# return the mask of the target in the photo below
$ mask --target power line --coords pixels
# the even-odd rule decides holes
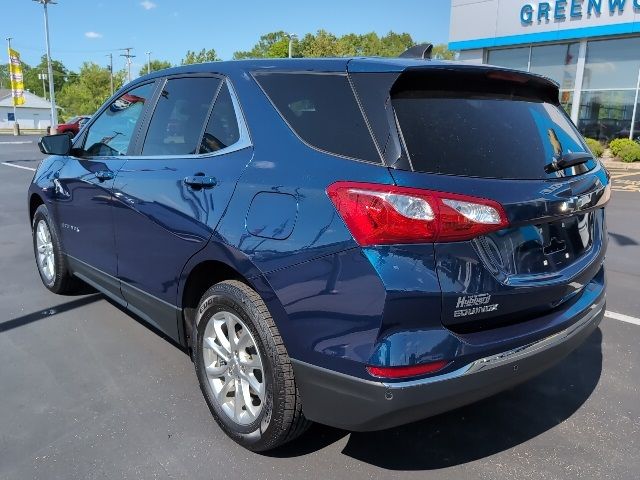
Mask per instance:
[[[134,49],[132,48],[134,47],[128,47],[119,49],[118,50],[127,52],[124,54],[120,54],[120,56],[127,58],[126,59],[128,74],[128,83],[131,82],[131,58],[132,58],[136,57],[129,52]]]

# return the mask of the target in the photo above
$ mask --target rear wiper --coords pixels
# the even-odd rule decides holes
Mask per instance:
[[[545,166],[545,172],[550,173],[562,170],[566,168],[572,167],[578,165],[583,164],[594,158],[590,153],[584,152],[577,152],[575,153],[568,153],[564,154],[559,158],[555,156],[553,161]]]

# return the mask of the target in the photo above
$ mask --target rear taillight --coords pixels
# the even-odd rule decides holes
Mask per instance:
[[[445,360],[438,361],[422,364],[403,366],[386,367],[372,366],[367,366],[366,368],[369,374],[378,378],[397,379],[413,377],[422,375],[431,374],[443,369],[449,362]]]
[[[341,181],[330,185],[327,189],[328,194],[357,243],[362,246],[389,244],[440,242],[467,240],[509,226],[504,210],[500,204],[491,200],[464,195],[397,186]]]

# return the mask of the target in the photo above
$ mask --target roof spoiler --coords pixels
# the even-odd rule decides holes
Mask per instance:
[[[431,56],[433,48],[433,44],[429,43],[422,43],[409,48],[399,55],[399,58],[409,58],[429,60]]]

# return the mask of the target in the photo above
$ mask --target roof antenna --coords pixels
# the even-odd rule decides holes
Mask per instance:
[[[409,48],[399,55],[399,58],[410,58],[419,59],[430,60],[433,48],[433,44],[429,43],[422,43]]]

